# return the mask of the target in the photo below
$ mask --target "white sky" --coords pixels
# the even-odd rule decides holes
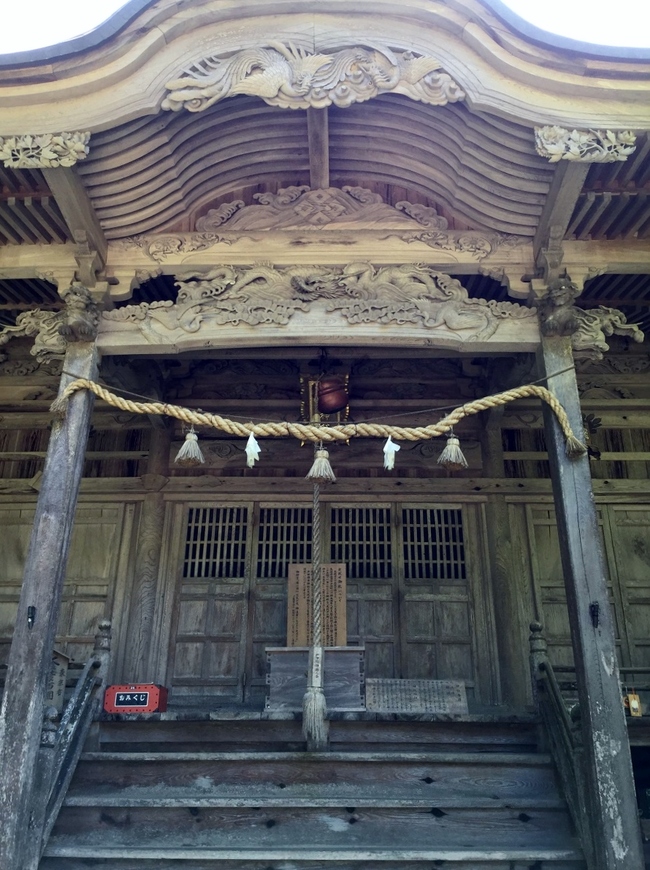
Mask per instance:
[[[587,42],[633,47],[650,47],[650,0],[623,0],[617,5],[608,0],[502,0],[519,15],[542,29]],[[10,7],[2,10],[2,25],[0,29],[0,53],[16,52],[55,44],[92,30],[126,4],[126,0],[26,0],[25,4],[0,0],[0,4]],[[617,14],[619,7],[622,15]]]

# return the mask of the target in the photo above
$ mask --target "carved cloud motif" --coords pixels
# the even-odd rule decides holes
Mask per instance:
[[[289,187],[274,193],[254,194],[255,205],[246,205],[240,200],[224,204],[210,211],[196,222],[196,229],[200,232],[210,232],[218,229],[240,231],[294,229],[323,229],[332,226],[339,228],[349,225],[357,227],[362,224],[364,228],[382,227],[400,229],[418,226],[443,230],[447,229],[447,221],[432,208],[401,201],[394,207],[385,203],[379,194],[361,187],[346,186],[342,188],[312,189],[306,185]]]
[[[297,312],[308,312],[317,301],[329,316],[342,318],[350,324],[414,324],[428,330],[439,330],[455,333],[460,340],[483,341],[490,338],[504,319],[536,318],[536,311],[513,303],[470,298],[458,280],[420,265],[385,266],[377,269],[368,262],[351,263],[346,267],[296,266],[280,269],[264,265],[249,267],[220,266],[202,275],[191,273],[179,275],[177,301],[128,306],[103,313],[103,320],[134,323],[148,342],[157,343],[169,340],[171,333],[197,333],[213,325],[286,326]]]
[[[167,83],[168,94],[161,106],[165,110],[201,112],[230,95],[245,94],[261,97],[267,104],[284,108],[324,108],[330,105],[344,107],[373,98],[381,93],[401,93],[415,100],[434,105],[442,105],[464,99],[465,94],[449,75],[441,71],[437,60],[408,52],[394,52],[387,48],[350,47],[330,54],[310,54],[294,46],[271,41],[267,47],[244,49],[228,57],[211,56],[199,61],[180,78]]]

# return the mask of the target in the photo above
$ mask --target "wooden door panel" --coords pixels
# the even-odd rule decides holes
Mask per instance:
[[[211,507],[197,506],[188,509],[181,578],[178,587],[174,615],[170,651],[169,672],[174,698],[208,698],[215,696],[234,701],[242,700],[246,644],[248,585],[247,564],[250,508],[245,505]]]
[[[621,596],[621,629],[626,632],[629,656],[624,663],[629,666],[650,666],[650,509],[646,506],[612,505],[608,507],[609,525],[611,532],[611,560],[615,569]]]
[[[123,523],[123,507],[119,505],[96,506],[83,504],[77,508],[72,536],[55,643],[57,649],[77,661],[85,661],[92,652],[98,623],[105,616],[111,617]],[[2,553],[3,578],[0,587],[0,659],[5,662],[9,650],[22,582],[23,571],[35,512],[30,508],[0,509],[0,526],[3,532]]]
[[[365,674],[371,678],[397,678],[400,672],[399,653],[398,585],[393,558],[395,551],[391,506],[384,504],[372,505],[348,505],[332,506],[329,514],[330,562],[346,564],[348,609],[348,645],[357,644],[365,646]]]
[[[401,620],[402,677],[414,679],[457,679],[465,681],[470,699],[475,696],[478,683],[478,632],[484,629],[480,612],[475,625],[472,618],[472,591],[479,575],[479,566],[469,567],[463,509],[459,506],[406,505],[401,507],[398,524],[401,537],[402,575]]]
[[[307,564],[311,563],[312,508],[308,505],[261,504],[257,510],[253,536],[255,557],[250,592],[248,622],[250,639],[246,665],[247,677],[246,695],[249,700],[262,701],[266,694],[266,647],[281,647],[287,644],[287,584],[290,564]]]
[[[531,564],[539,610],[539,618],[543,624],[549,648],[549,658],[554,665],[573,666],[574,660],[565,585],[554,509],[546,505],[528,505],[527,510]],[[617,655],[622,665],[628,657],[628,647],[625,632],[619,584],[608,570],[608,586],[616,637]],[[598,520],[602,543],[606,554],[610,548],[606,546],[605,509],[598,509]],[[612,563],[607,557],[605,568]]]

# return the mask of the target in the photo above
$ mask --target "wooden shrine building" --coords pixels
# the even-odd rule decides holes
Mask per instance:
[[[431,870],[641,870],[650,778],[650,352],[646,339],[650,321],[650,52],[590,47],[539,33],[490,0],[256,2],[133,0],[98,31],[56,48],[0,58],[0,751],[1,870],[209,870]],[[303,732],[301,695],[315,688],[321,626],[329,740],[315,752]],[[166,688],[167,710],[108,712],[101,707],[105,686]],[[337,480],[315,488],[308,475],[321,440]],[[437,458],[455,437],[467,461],[454,471]],[[204,462],[188,465],[174,460],[198,445]],[[307,606],[322,566],[322,606]]]

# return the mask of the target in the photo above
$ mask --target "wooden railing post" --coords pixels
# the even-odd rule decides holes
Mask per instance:
[[[43,710],[72,530],[83,466],[94,396],[88,391],[81,390],[71,397],[65,419],[54,421],[49,443],[26,562],[15,628],[10,651],[0,719],[0,803],[2,807],[2,823],[0,827],[0,867],[4,870],[25,870],[28,830],[42,726]],[[96,380],[98,367],[98,353],[93,342],[73,342],[67,347],[60,389],[79,376]]]
[[[544,407],[545,428],[575,662],[584,751],[584,773],[594,857],[590,870],[643,870],[644,864],[627,729],[622,701],[616,653],[615,634],[607,587],[604,561],[592,488],[588,456],[570,460],[566,455],[564,438],[553,415]],[[539,360],[550,390],[564,406],[574,432],[582,432],[582,418],[570,336],[543,334]]]

